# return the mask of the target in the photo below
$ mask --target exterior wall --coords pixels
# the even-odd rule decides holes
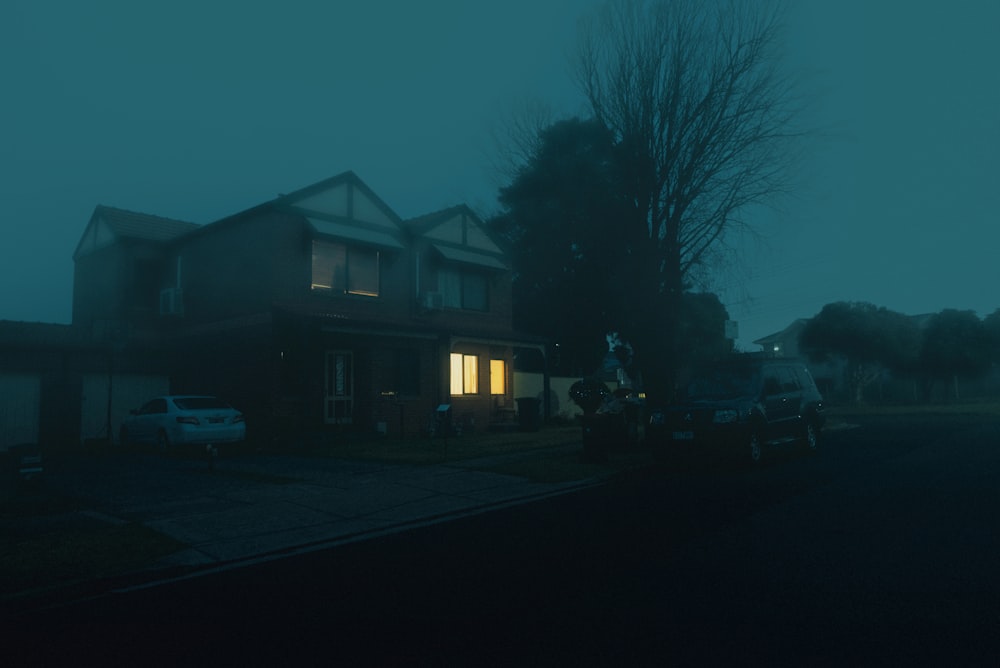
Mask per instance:
[[[269,311],[274,304],[320,312],[336,313],[350,318],[402,322],[408,321],[412,311],[410,295],[409,250],[380,250],[380,293],[378,297],[337,294],[310,290],[312,241],[315,236],[300,216],[266,209],[259,209],[209,227],[190,236],[176,250],[182,257],[182,282],[185,303],[184,324],[207,322],[234,316]]]
[[[306,370],[307,386],[312,389],[310,405],[319,409],[319,414],[313,415],[313,424],[323,430],[374,434],[382,428],[387,435],[416,434],[426,427],[433,408],[437,405],[440,386],[436,381],[437,341],[432,338],[411,338],[339,331],[320,331],[310,351]],[[326,353],[332,351],[347,351],[353,355],[353,416],[351,425],[328,424],[323,413],[326,377]],[[400,391],[400,357],[416,359],[417,386],[416,391]]]
[[[516,387],[512,370],[513,352],[509,346],[463,342],[459,341],[449,349],[443,349],[441,367],[444,374],[442,385],[444,392],[440,403],[451,404],[451,419],[453,423],[459,423],[466,429],[486,430],[491,423],[499,421],[502,417],[498,411],[513,404],[514,388]],[[450,353],[476,356],[478,372],[478,392],[474,394],[451,394],[450,381]],[[506,373],[504,395],[491,395],[490,360],[504,359]]]
[[[305,268],[304,278],[298,291],[289,297],[294,303],[307,305],[313,311],[336,314],[360,320],[405,324],[412,322],[413,302],[411,296],[411,277],[409,271],[409,250],[380,250],[380,284],[378,297],[344,294],[332,294],[326,291],[314,291],[310,289],[311,238],[305,242],[298,265]]]
[[[132,325],[147,328],[155,325],[159,315],[159,293],[161,288],[172,284],[172,266],[167,266],[167,249],[148,242],[129,241],[114,244],[77,258],[74,265],[73,323],[87,325],[97,321],[129,321]]]
[[[550,389],[549,396],[549,417],[567,420],[573,420],[578,416],[583,415],[583,411],[569,398],[569,390],[574,383],[581,379],[578,377],[550,377],[549,382]],[[544,396],[544,374],[540,373],[518,371],[514,373],[514,398],[530,397],[542,400]]]
[[[237,318],[180,333],[169,344],[171,393],[213,394],[246,414],[248,438],[264,437],[270,427],[268,422],[273,410],[276,364],[271,321],[268,313],[267,317]]]
[[[128,250],[120,245],[106,247],[77,259],[74,268],[74,282],[72,320],[73,324],[88,324],[99,319],[120,319],[124,311],[125,266],[130,256]]]
[[[181,256],[181,283],[184,293],[184,307],[183,324],[209,322],[236,316],[269,311],[274,300],[304,295],[308,286],[308,263],[303,225],[298,218],[265,210],[254,210],[238,217],[206,227],[187,237],[176,248],[174,253]]]
[[[486,271],[488,278],[488,312],[450,308],[427,309],[420,302],[423,293],[438,291],[438,271],[448,265],[425,240],[417,238],[414,242],[414,261],[412,265],[412,276],[409,280],[411,298],[418,318],[435,326],[460,330],[469,328],[510,332],[512,328],[512,289],[510,272]]]

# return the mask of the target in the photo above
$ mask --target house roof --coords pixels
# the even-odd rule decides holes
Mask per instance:
[[[467,205],[462,204],[408,219],[404,223],[409,230],[414,234],[421,235],[445,221],[460,215],[467,215],[479,220]]]
[[[89,341],[89,332],[77,326],[64,324],[20,321],[0,320],[0,346],[15,346],[22,347],[26,346],[41,347],[72,346],[81,344]]]
[[[492,269],[506,270],[507,266],[503,259],[503,251],[486,229],[481,219],[467,206],[463,204],[445,209],[405,221],[404,224],[411,233],[426,239],[445,260]]]
[[[507,265],[494,255],[442,244],[432,244],[436,251],[446,260],[463,264],[468,264],[489,269],[503,270],[507,270]]]
[[[753,343],[764,346],[777,342],[781,342],[787,339],[791,333],[797,337],[799,332],[805,325],[807,319],[801,318],[795,320],[786,328],[778,332],[760,338],[753,341]]]
[[[403,223],[412,234],[435,239],[444,239],[473,246],[493,252],[502,252],[499,246],[486,229],[482,220],[466,204],[461,204],[407,220]]]
[[[307,217],[307,220],[314,231],[319,234],[337,239],[352,241],[371,246],[394,250],[398,250],[404,248],[403,244],[394,236],[390,233],[382,230],[363,227],[345,222],[318,219]]]
[[[402,223],[401,217],[352,171],[347,171],[287,194],[283,194],[270,202],[271,205],[296,209],[314,216],[356,220],[386,227],[399,227]]]
[[[101,205],[97,205],[74,253],[74,259],[108,245],[119,239],[136,239],[157,242],[169,241],[199,228],[198,224]]]

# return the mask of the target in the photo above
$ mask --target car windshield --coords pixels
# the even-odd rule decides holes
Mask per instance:
[[[753,394],[756,383],[757,373],[750,367],[733,366],[714,368],[698,375],[686,388],[686,395],[689,400],[696,401],[730,399],[749,396]]]
[[[230,408],[225,402],[213,397],[179,397],[173,399],[173,403],[181,410],[227,409]]]

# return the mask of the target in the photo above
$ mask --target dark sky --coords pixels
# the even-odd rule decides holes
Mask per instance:
[[[8,0],[0,12],[0,128],[0,199],[5,205],[0,261],[0,319],[70,322],[73,250],[95,205],[105,204],[204,224],[351,168],[404,218],[464,202],[486,215],[494,210],[499,177],[492,167],[493,133],[513,110],[536,99],[567,115],[584,110],[567,63],[575,42],[577,18],[598,0],[512,0],[484,3],[457,0],[334,2],[295,0],[283,2],[178,0],[168,3],[98,0],[88,2]],[[779,210],[751,214],[765,239],[744,245],[739,266],[720,273],[714,285],[740,324],[742,345],[815,313],[830,300],[863,300],[911,314],[961,307],[985,315],[1000,306],[998,149],[1000,145],[999,3],[982,0],[949,3],[925,1],[797,0],[791,4],[787,67],[803,78],[817,100],[808,122],[826,131],[811,147],[797,195]]]

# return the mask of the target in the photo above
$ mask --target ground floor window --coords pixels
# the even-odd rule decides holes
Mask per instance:
[[[459,395],[478,394],[478,358],[474,355],[466,355],[453,352],[450,357],[450,375],[451,395]]]
[[[491,395],[502,395],[506,394],[506,365],[504,359],[490,359],[490,391]]]

